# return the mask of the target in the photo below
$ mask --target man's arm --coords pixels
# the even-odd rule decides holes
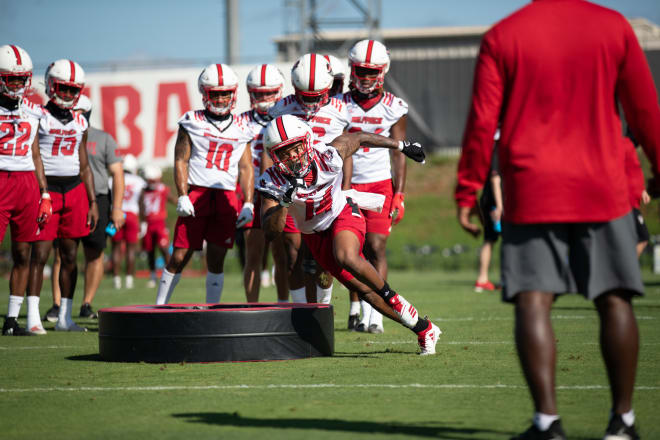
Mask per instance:
[[[399,151],[392,151],[392,165],[394,177],[394,193],[404,193],[405,189],[406,173],[406,160],[404,155]],[[390,137],[396,141],[404,141],[406,136],[407,124],[407,115],[403,115],[391,128],[390,133]]]
[[[179,127],[177,138],[175,145],[174,170],[174,180],[178,196],[180,197],[188,194],[188,165],[192,149],[190,137],[184,128]]]
[[[110,217],[116,228],[119,229],[124,225],[125,221],[124,214],[122,210],[124,191],[125,187],[123,167],[122,162],[116,162],[108,165],[108,170],[112,178],[112,205]]]
[[[52,203],[48,191],[44,168],[40,153],[40,148],[38,138],[36,135],[32,145],[32,157],[35,167],[35,173],[41,195],[37,220],[38,224],[44,224],[48,222],[52,213]]]
[[[353,171],[353,161],[352,156],[349,156],[343,159],[342,173],[343,171],[342,184],[342,190],[346,190],[351,189],[351,183]]]
[[[92,172],[89,165],[86,146],[88,134],[85,130],[79,149],[80,175],[86,190],[90,207],[87,217],[87,224],[90,228],[90,232],[95,230],[97,225],[99,215],[95,192]]]
[[[362,132],[357,132],[353,133],[345,133],[339,136],[329,143],[338,151],[343,160],[352,155],[362,146],[373,148],[385,148],[393,150],[398,150],[417,161],[421,162],[425,159],[420,144],[408,144],[402,141],[396,141],[392,138],[370,133]]]
[[[239,171],[239,181],[244,197],[244,203],[253,203],[254,183],[254,168],[252,165],[251,146],[249,143],[246,147],[238,165]]]
[[[288,213],[288,208],[281,206],[278,202],[262,194],[261,210],[262,222],[262,227],[267,241],[272,241],[282,232],[285,226],[287,213]]]

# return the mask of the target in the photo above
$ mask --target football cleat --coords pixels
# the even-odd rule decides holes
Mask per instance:
[[[31,335],[46,335],[47,333],[43,327],[41,323],[37,324],[39,325],[35,325],[27,329],[27,333]]]
[[[603,440],[636,440],[640,439],[640,438],[635,429],[634,425],[628,427],[623,421],[621,415],[616,415],[611,418],[605,433]]]
[[[384,333],[384,328],[382,324],[370,324],[368,328],[368,332],[371,333],[376,334],[380,334]]]
[[[44,320],[45,320],[49,322],[57,322],[59,314],[60,306],[58,305],[53,305],[46,313],[44,316]]]
[[[360,322],[354,329],[354,331],[359,332],[367,332],[368,330],[367,324]]]
[[[418,313],[414,306],[413,306],[399,294],[395,294],[387,301],[392,308],[399,317],[403,325],[409,328],[413,328],[418,320]]]
[[[98,315],[94,312],[90,304],[88,303],[84,303],[81,307],[79,317],[82,318],[93,319],[97,319]]]
[[[511,440],[566,440],[566,436],[561,425],[560,420],[555,420],[546,431],[541,431],[534,425],[521,434],[515,437],[512,437]]]
[[[153,288],[157,287],[157,281],[154,279],[150,279],[147,283],[146,287],[149,288]]]
[[[428,355],[432,355],[436,353],[435,348],[438,341],[439,337],[442,332],[436,325],[429,321],[429,326],[424,330],[418,334],[418,343],[421,350],[419,354],[423,356]]]
[[[61,321],[58,321],[55,326],[54,329],[56,331],[82,332],[88,332],[87,328],[79,326],[74,322],[69,323],[71,324],[65,325],[67,324],[62,324]]]
[[[359,315],[355,314],[357,315],[349,315],[348,322],[348,329],[350,330],[354,330],[356,327],[359,321]]]
[[[3,326],[2,335],[9,336],[26,336],[30,334],[24,329],[20,327],[15,317],[6,317]]]
[[[474,291],[478,293],[480,293],[484,291],[492,291],[496,290],[496,286],[491,282],[490,281],[482,282],[477,282],[479,281],[475,282]]]

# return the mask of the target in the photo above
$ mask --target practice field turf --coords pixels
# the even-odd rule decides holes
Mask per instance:
[[[382,336],[347,332],[347,292],[336,284],[334,293],[336,352],[333,358],[272,362],[193,364],[135,364],[107,363],[99,360],[97,325],[93,320],[75,320],[91,329],[86,335],[50,332],[44,337],[1,337],[0,342],[0,438],[43,439],[175,439],[357,439],[385,438],[504,439],[527,428],[533,409],[521,375],[512,339],[512,307],[501,303],[498,294],[472,292],[473,273],[419,272],[392,272],[389,283],[437,323],[443,332],[435,356],[419,357],[414,334],[389,321]],[[555,305],[553,317],[558,345],[557,395],[564,426],[571,439],[601,439],[607,422],[610,401],[605,372],[597,346],[598,320],[592,304],[576,296],[561,298]],[[660,277],[646,274],[647,296],[634,302],[642,341],[634,405],[641,434],[646,439],[660,439]],[[154,303],[156,290],[145,289],[145,280],[137,280],[137,289],[113,291],[110,280],[104,280],[94,306]],[[201,302],[204,297],[204,279],[183,279],[172,296],[175,302]],[[223,301],[243,301],[239,274],[227,275]],[[50,306],[49,283],[44,284],[43,313]],[[274,288],[262,291],[263,301],[274,301]],[[78,289],[73,316],[77,316],[81,293]],[[0,309],[6,311],[7,295],[0,297]],[[54,325],[45,323],[47,331]]]

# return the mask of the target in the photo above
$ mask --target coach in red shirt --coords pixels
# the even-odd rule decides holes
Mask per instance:
[[[536,408],[533,426],[518,438],[565,438],[558,416],[554,391],[556,350],[549,312],[556,294],[578,291],[595,302],[601,321],[601,342],[613,397],[612,416],[606,432],[619,438],[636,438],[632,400],[638,350],[638,333],[630,297],[642,294],[643,286],[635,252],[636,239],[625,173],[625,148],[617,104],[621,104],[629,125],[650,159],[654,177],[660,168],[660,107],[648,65],[631,26],[620,13],[580,0],[536,0],[501,21],[484,35],[476,68],[472,101],[464,137],[455,196],[460,224],[469,230],[468,212],[476,200],[476,192],[486,180],[492,153],[492,141],[497,125],[501,125],[499,160],[503,182],[504,204],[502,262],[503,300],[515,303],[516,328],[515,333],[519,357]]]

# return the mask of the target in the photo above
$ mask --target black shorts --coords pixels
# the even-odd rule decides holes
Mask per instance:
[[[95,230],[87,236],[82,238],[82,243],[84,247],[98,249],[105,249],[106,247],[107,239],[105,231],[106,227],[109,222],[110,212],[110,200],[109,195],[103,194],[97,194],[96,196],[98,211],[99,209],[99,216],[98,223]]]
[[[640,210],[633,208],[633,214],[635,221],[635,226],[637,234],[638,243],[647,242],[649,241],[650,237],[646,224]]]

